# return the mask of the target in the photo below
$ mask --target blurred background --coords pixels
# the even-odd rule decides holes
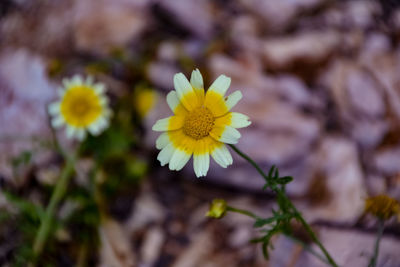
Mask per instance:
[[[98,138],[88,138],[67,193],[57,212],[57,224],[40,261],[43,266],[273,266],[325,266],[299,246],[283,236],[274,238],[269,262],[264,259],[260,247],[248,242],[259,233],[252,228],[253,220],[231,213],[219,221],[204,217],[212,198],[225,198],[231,206],[248,209],[267,218],[275,204],[272,194],[262,190],[263,181],[248,163],[234,155],[234,164],[225,170],[212,163],[207,177],[196,179],[191,162],[180,172],[172,172],[157,163],[155,143],[158,134],[150,130],[155,121],[170,114],[165,97],[173,87],[173,75],[181,71],[188,77],[194,68],[199,68],[204,78],[206,89],[221,73],[233,78],[229,92],[240,89],[244,96],[234,110],[250,116],[253,125],[242,130],[238,147],[267,169],[273,164],[279,167],[281,174],[294,176],[294,180],[288,187],[288,194],[316,230],[321,241],[342,266],[366,266],[375,242],[376,221],[363,214],[365,197],[384,193],[400,199],[400,2],[393,0],[370,1],[298,0],[54,0],[1,0],[0,5],[0,266],[27,266],[31,252],[31,244],[39,223],[38,210],[46,206],[64,161],[53,145],[56,138],[66,150],[75,144],[65,138],[64,130],[53,132],[45,107],[57,98],[56,89],[64,78],[76,74],[93,75],[96,80],[106,84],[114,113],[111,127]],[[378,266],[393,267],[400,266],[400,222],[394,219],[388,222],[382,241]],[[103,203],[99,208],[91,194],[90,178],[96,168],[102,184]]]

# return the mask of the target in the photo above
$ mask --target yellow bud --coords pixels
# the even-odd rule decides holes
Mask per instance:
[[[221,199],[214,199],[210,205],[210,207],[207,213],[206,214],[207,217],[216,218],[218,219],[223,217],[225,215],[227,208],[227,204],[225,200]]]

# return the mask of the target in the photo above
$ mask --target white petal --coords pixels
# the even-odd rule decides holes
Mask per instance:
[[[203,153],[205,154],[200,154],[198,155],[194,154],[193,159],[193,164],[195,173],[197,177],[206,176],[209,168],[210,159],[209,158],[209,154],[207,153]]]
[[[168,129],[170,118],[169,116],[168,118],[160,119],[153,125],[152,130],[155,131],[167,131]]]
[[[76,128],[72,126],[69,126],[69,124],[66,128],[66,135],[68,139],[69,137],[69,139],[73,138],[76,132]]]
[[[154,131],[167,131],[180,129],[183,125],[184,121],[185,118],[182,116],[172,116],[170,117],[158,120],[153,126],[152,129]]]
[[[213,83],[210,87],[209,91],[213,91],[218,93],[224,96],[230,85],[231,81],[232,80],[228,77],[224,75],[220,75]]]
[[[56,117],[51,120],[51,124],[53,128],[58,128],[64,125],[65,121],[63,117],[59,116]]]
[[[231,120],[231,124],[229,125],[235,128],[241,128],[249,126],[252,123],[249,121],[249,117],[243,114],[235,112],[232,112],[231,115],[232,115]]]
[[[190,82],[195,88],[200,89],[204,88],[202,75],[198,69],[192,71]]]
[[[241,91],[237,90],[231,94],[226,98],[225,102],[228,107],[229,110],[235,106],[241,99],[242,98],[242,94]]]
[[[177,149],[176,149],[172,156],[170,161],[169,164],[169,169],[178,171],[182,169],[186,164],[189,160],[191,156],[191,153],[189,153],[183,150]]]
[[[196,105],[197,107],[197,103],[192,103],[188,101],[187,100],[184,96],[191,93],[194,93],[193,89],[191,85],[187,79],[182,73],[179,73],[174,75],[174,86],[177,93],[179,99],[182,103],[188,110],[192,110]]]
[[[72,80],[67,78],[64,78],[62,81],[62,83],[65,89],[68,89],[71,85]]]
[[[48,113],[53,116],[54,116],[60,113],[60,102],[54,102],[50,104],[49,103],[48,109]]]
[[[90,125],[95,125],[99,130],[100,133],[104,128],[107,123],[106,119],[103,117],[99,117],[95,122]]]
[[[230,126],[224,126],[222,130],[221,127],[217,127],[210,132],[210,134],[215,140],[226,143],[230,144],[234,144],[238,143],[238,139],[242,136],[241,135],[238,130]]]
[[[113,114],[112,110],[110,108],[106,107],[105,106],[103,113],[103,117],[108,120]]]
[[[96,123],[92,123],[88,128],[88,130],[92,135],[96,136],[100,133],[101,129],[100,128]]]
[[[75,135],[78,140],[82,141],[86,136],[86,131],[82,128],[78,129],[77,128]]]
[[[85,81],[86,85],[92,86],[94,81],[94,80],[93,76],[89,75],[87,76]]]
[[[180,101],[177,94],[175,90],[171,90],[167,95],[167,101],[168,105],[173,112],[180,103]]]
[[[225,145],[221,145],[223,146],[216,148],[212,151],[211,155],[216,162],[222,167],[225,168],[230,165],[232,164],[233,160],[231,155],[229,151]]]
[[[61,87],[58,87],[57,89],[57,93],[60,98],[64,98],[63,97],[65,94],[65,89]]]
[[[81,75],[77,74],[73,76],[71,80],[71,84],[76,86],[78,85],[82,85],[83,83],[83,79]]]
[[[99,133],[103,132],[103,131],[109,127],[109,121],[108,121],[104,119],[103,118],[103,122],[100,128],[100,132]]]
[[[101,95],[105,93],[106,89],[105,85],[101,83],[96,83],[94,86],[94,90],[97,95]]]
[[[157,139],[156,142],[156,148],[158,149],[162,149],[167,146],[170,142],[169,136],[167,132],[162,133]]]
[[[107,97],[103,96],[101,97],[100,98],[100,104],[103,106],[107,106],[109,102]]]
[[[175,151],[175,149],[172,144],[169,144],[161,150],[158,155],[157,158],[160,162],[161,166],[163,166],[170,162],[171,158]]]

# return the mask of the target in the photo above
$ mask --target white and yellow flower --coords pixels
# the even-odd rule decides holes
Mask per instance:
[[[59,128],[66,124],[66,134],[68,138],[75,138],[82,141],[85,138],[87,131],[94,135],[99,135],[104,129],[108,128],[111,111],[108,107],[108,99],[105,95],[105,86],[101,83],[94,83],[93,78],[89,76],[84,80],[80,75],[76,75],[70,79],[64,79],[63,82],[64,87],[59,89],[60,100],[49,105],[48,110],[49,114],[53,117],[51,123],[54,128]]]
[[[230,85],[231,79],[223,75],[219,76],[205,93],[203,85],[203,78],[198,68],[192,72],[190,83],[182,73],[175,74],[174,79],[174,89],[167,96],[167,103],[175,115],[164,119],[157,121],[153,127],[153,131],[166,131],[159,136],[156,142],[156,147],[161,150],[158,155],[158,159],[163,167],[168,163],[170,170],[181,170],[193,155],[193,164],[195,173],[197,177],[205,176],[209,168],[210,155],[218,164],[224,168],[232,164],[232,158],[230,153],[224,143],[232,144],[236,144],[241,136],[236,128],[241,128],[250,125],[249,118],[243,114],[230,111],[238,102],[242,97],[241,91],[237,91],[226,97],[224,96]]]

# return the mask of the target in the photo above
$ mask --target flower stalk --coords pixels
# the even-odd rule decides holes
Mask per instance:
[[[65,193],[74,169],[75,160],[77,155],[71,156],[66,156],[66,163],[61,173],[60,179],[58,180],[55,188],[50,199],[50,201],[46,209],[44,216],[41,220],[41,224],[40,225],[34,241],[33,249],[36,259],[42,252],[49,235],[51,228],[52,223],[56,209],[58,205],[62,199]]]
[[[292,202],[285,193],[284,189],[279,188],[276,183],[272,182],[269,175],[265,174],[259,165],[247,155],[235,146],[231,144],[230,147],[240,156],[249,162],[258,172],[266,181],[266,187],[268,187],[277,194],[278,199],[281,199],[286,205],[286,209],[288,208],[292,210],[295,218],[299,221],[310,236],[315,244],[320,248],[326,258],[326,260],[330,265],[334,267],[338,267],[338,264],[334,260],[326,249],[320,241],[310,226],[305,220],[301,214],[297,209]],[[253,214],[247,214],[247,210],[246,212],[241,211],[240,213],[247,215],[254,218],[258,218],[253,216]]]
[[[379,249],[380,241],[382,237],[384,230],[384,220],[382,219],[380,219],[378,225],[377,236],[374,248],[374,253],[369,263],[368,267],[376,267],[379,253]]]

